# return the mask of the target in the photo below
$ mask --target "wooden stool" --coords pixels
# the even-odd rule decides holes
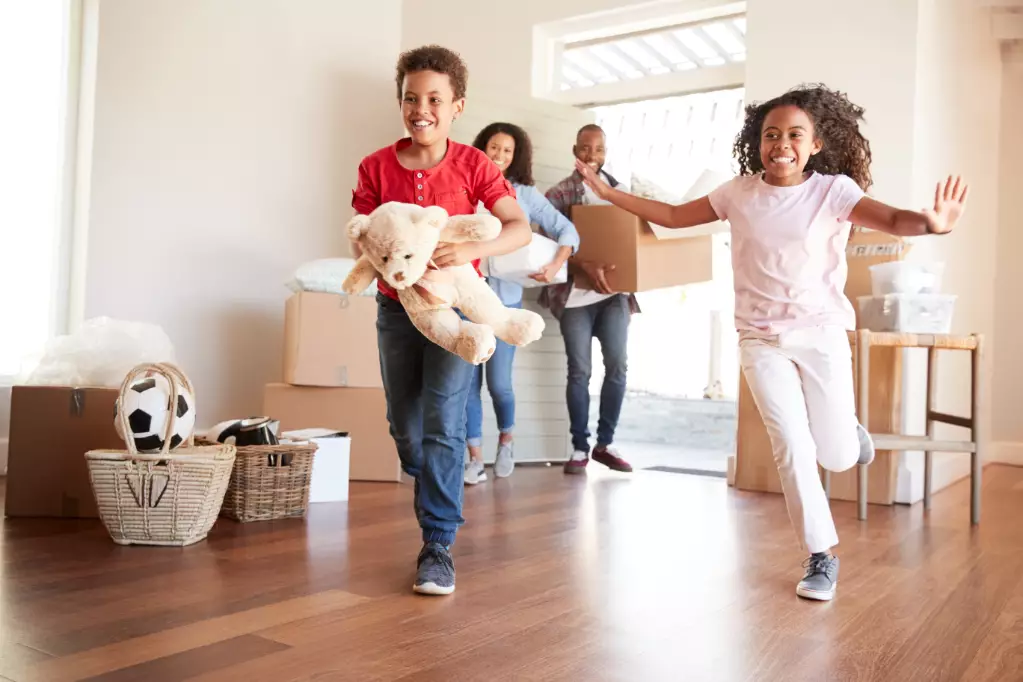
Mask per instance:
[[[913,436],[901,434],[871,434],[877,451],[923,450],[925,454],[924,495],[924,507],[929,510],[931,503],[932,456],[936,452],[971,453],[971,524],[979,524],[982,465],[982,450],[986,442],[983,420],[985,407],[983,403],[987,381],[983,369],[983,336],[975,334],[966,336],[934,335],[859,330],[850,334],[851,340],[855,338],[857,381],[858,419],[865,427],[869,422],[869,392],[866,388],[869,380],[870,347],[928,348],[926,415],[927,436]],[[965,418],[935,411],[937,388],[936,360],[938,350],[969,350],[972,356],[971,399],[971,417]],[[969,429],[972,438],[968,441],[941,441],[934,438],[935,426],[938,422]],[[858,518],[865,521],[867,514],[867,465],[859,465],[857,490]]]

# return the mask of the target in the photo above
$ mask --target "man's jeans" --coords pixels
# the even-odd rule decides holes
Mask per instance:
[[[605,370],[605,375],[601,392],[597,438],[598,447],[609,445],[613,442],[626,390],[628,328],[631,317],[628,295],[619,294],[595,304],[578,308],[566,308],[562,313],[560,324],[568,361],[567,403],[574,451],[588,452],[590,433],[588,429],[590,401],[589,386],[592,367],[592,340],[595,336],[600,342]]]

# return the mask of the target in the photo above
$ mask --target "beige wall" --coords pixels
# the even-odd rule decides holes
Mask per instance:
[[[1019,415],[1020,400],[1023,395],[1023,310],[1019,292],[1023,285],[1023,270],[1020,265],[1020,258],[1023,253],[1023,168],[1018,160],[1023,157],[1023,128],[1020,124],[1023,110],[1023,59],[1013,64],[1006,63],[1002,79],[1000,162],[1000,189],[998,211],[997,267],[995,271],[995,307],[993,368],[994,394],[992,405],[994,419],[993,438],[996,443],[996,455],[1001,459],[1023,465],[1023,422]]]
[[[280,377],[284,283],[304,260],[348,253],[341,229],[348,218],[358,162],[366,154],[396,138],[401,129],[393,88],[393,68],[399,48],[401,0],[353,3],[330,0],[102,0],[100,18],[84,314],[150,321],[162,325],[175,343],[181,364],[197,386],[201,423],[257,412],[261,406],[261,384]]]

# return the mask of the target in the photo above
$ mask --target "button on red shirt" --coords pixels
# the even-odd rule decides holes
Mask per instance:
[[[450,216],[474,214],[480,201],[489,212],[498,200],[506,196],[515,197],[515,192],[496,165],[478,149],[449,140],[444,160],[432,168],[424,170],[410,170],[402,166],[398,160],[397,152],[411,145],[411,139],[405,138],[364,158],[359,167],[357,188],[353,192],[352,206],[358,214],[368,214],[381,205],[391,201],[427,206],[435,205],[444,208]],[[397,301],[397,293],[379,278],[378,291]],[[479,270],[479,261],[473,261],[474,266]]]

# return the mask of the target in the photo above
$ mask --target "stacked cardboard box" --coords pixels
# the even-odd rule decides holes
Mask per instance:
[[[284,383],[267,384],[264,393],[264,413],[280,421],[281,431],[315,428],[326,428],[348,433],[351,437],[350,480],[396,482],[401,480],[401,470],[394,444],[389,434],[376,339],[376,302],[374,297],[299,291],[286,302],[285,320]]]

